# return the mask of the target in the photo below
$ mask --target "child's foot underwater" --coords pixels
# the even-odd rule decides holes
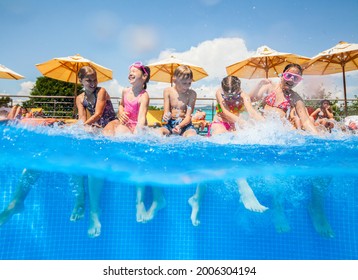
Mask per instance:
[[[189,205],[192,207],[191,218],[191,219],[193,226],[198,226],[200,223],[200,221],[198,217],[199,213],[199,203],[197,199],[193,196],[188,200]]]
[[[166,206],[166,201],[167,200],[163,199],[158,201],[153,201],[153,202],[150,208],[147,212],[145,216],[145,221],[149,221],[153,219],[158,211],[162,209]]]

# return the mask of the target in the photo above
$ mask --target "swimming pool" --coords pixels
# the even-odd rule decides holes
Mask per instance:
[[[150,134],[137,137],[118,138],[111,140],[78,131],[74,128],[40,127],[27,129],[17,126],[0,125],[1,144],[0,149],[0,210],[4,209],[12,197],[23,168],[38,170],[42,173],[25,202],[25,211],[16,215],[0,228],[0,259],[86,260],[91,259],[195,260],[213,259],[218,260],[242,259],[246,260],[307,259],[358,259],[358,195],[357,136],[335,132],[322,138],[318,138],[282,130],[274,132],[269,123],[243,132],[238,135],[225,135],[215,138],[197,137],[185,139],[179,137],[159,138]],[[84,219],[74,223],[69,220],[74,201],[73,189],[69,181],[69,174],[89,174],[95,173],[106,178],[101,200],[102,206],[102,235],[96,239],[87,238],[88,210]],[[312,179],[317,177],[332,178],[325,193],[325,209],[327,217],[335,234],[334,238],[322,238],[313,228],[307,209],[310,198]],[[168,206],[158,212],[153,220],[145,224],[136,222],[135,213],[135,187],[137,183],[163,187]],[[260,202],[270,208],[265,213],[256,213],[246,210],[240,201],[237,187],[233,181],[238,175],[246,177]],[[272,206],[272,195],[280,188],[285,195],[285,212],[291,228],[288,233],[277,233],[273,221]],[[208,185],[200,216],[201,224],[197,227],[191,225],[188,198],[193,195],[197,183]]]

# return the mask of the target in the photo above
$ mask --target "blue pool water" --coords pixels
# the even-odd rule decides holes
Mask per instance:
[[[4,209],[11,199],[24,167],[42,173],[25,201],[25,209],[21,214],[17,214],[0,228],[0,259],[97,259],[169,259],[223,259],[358,259],[358,193],[357,189],[358,177],[358,136],[335,131],[322,137],[313,137],[292,131],[288,132],[273,121],[261,126],[257,125],[236,135],[228,134],[213,138],[200,136],[189,139],[177,137],[161,138],[151,133],[135,137],[122,137],[108,139],[81,131],[75,126],[62,128],[50,127],[25,128],[18,126],[0,125],[0,210]],[[74,191],[69,179],[71,174],[94,174],[107,178],[101,199],[101,209],[102,235],[94,239],[87,238],[88,210],[84,219],[74,223],[69,220],[74,201]],[[325,193],[325,213],[335,234],[334,238],[323,238],[314,230],[307,209],[311,196],[312,179],[317,177],[332,178]],[[162,187],[167,201],[167,207],[158,212],[154,220],[144,224],[136,222],[135,187],[137,183]],[[234,179],[240,176],[246,177],[260,202],[270,208],[265,213],[256,213],[246,210],[240,200]],[[285,212],[291,228],[288,233],[277,233],[273,221],[273,207],[272,196],[279,190],[285,195]],[[192,226],[190,219],[191,209],[187,203],[188,199],[194,192],[197,183],[208,186],[200,214],[201,225],[197,227]],[[148,191],[148,203],[151,195]]]

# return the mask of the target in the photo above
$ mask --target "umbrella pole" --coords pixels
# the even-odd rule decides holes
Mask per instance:
[[[265,57],[265,69],[266,79],[268,79],[268,72],[269,70],[267,61],[268,59],[269,58]]]
[[[75,118],[76,114],[76,106],[77,90],[77,78],[76,80],[75,86],[74,97],[73,112],[73,118]]]
[[[342,66],[343,80],[344,97],[345,115],[346,116],[348,115],[347,104],[347,99],[346,86],[345,71],[345,65],[343,64]]]
[[[77,69],[76,74],[76,80],[75,84],[74,97],[73,112],[73,118],[76,118],[76,104],[77,92],[78,76],[78,66],[77,64],[76,71]]]

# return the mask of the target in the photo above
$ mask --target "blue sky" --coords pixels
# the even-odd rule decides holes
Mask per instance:
[[[204,67],[210,76],[192,85],[203,96],[210,96],[226,73],[224,67],[246,58],[255,52],[258,47],[266,45],[280,52],[288,52],[310,57],[336,45],[340,40],[358,44],[358,0],[324,2],[311,0],[294,1],[213,0],[150,1],[146,0],[117,1],[113,0],[92,1],[74,0],[50,1],[36,0],[0,0],[0,18],[2,29],[0,63],[25,76],[21,81],[0,79],[0,92],[11,94],[28,94],[37,77],[42,75],[34,65],[53,58],[78,54],[113,70],[114,80],[102,84],[112,96],[119,96],[121,88],[127,85],[128,66],[133,62],[139,60],[146,64],[166,58],[172,54],[184,60]],[[341,74],[311,81],[312,84],[322,86],[338,95],[342,93],[342,81]],[[347,72],[347,86],[348,98],[358,94],[358,71]],[[162,96],[162,89],[168,84],[150,82],[149,93],[153,96]],[[308,95],[313,86],[308,87],[300,89]],[[249,89],[253,81],[244,81],[243,85]]]

